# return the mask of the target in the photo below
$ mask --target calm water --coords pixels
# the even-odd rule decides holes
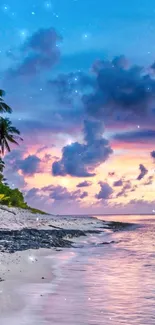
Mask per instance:
[[[91,237],[88,244],[84,243],[86,247],[59,254],[61,260],[70,260],[63,264],[61,273],[62,277],[55,292],[49,295],[45,302],[42,310],[44,317],[48,324],[81,325],[98,325],[102,324],[109,325],[131,324],[142,325],[144,324],[155,325],[155,226],[155,220],[138,217],[133,217],[131,221],[138,222],[139,227],[137,229],[119,232],[113,234],[107,233],[104,238],[100,236],[99,238]],[[100,242],[114,240],[115,244],[94,246],[96,242]]]
[[[140,325],[146,324],[155,325],[155,220],[145,217],[133,217],[129,219],[138,226],[127,230],[113,233],[109,232],[96,237],[82,238],[82,247],[62,251],[56,253],[57,264],[56,277],[48,293],[38,301],[36,307],[32,304],[29,310],[31,316],[27,322],[21,319],[21,324],[36,325],[114,325],[126,324],[129,325],[133,324]],[[103,241],[106,242],[114,241],[114,243],[103,245]],[[121,221],[123,217],[119,218],[113,217],[112,219]],[[35,290],[33,286],[33,295]],[[53,263],[52,256],[51,263]]]

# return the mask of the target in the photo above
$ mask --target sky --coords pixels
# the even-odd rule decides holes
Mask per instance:
[[[155,183],[155,38],[155,4],[153,0],[148,1],[144,0],[130,1],[116,0],[57,0],[53,1],[33,0],[22,1],[16,0],[9,0],[0,4],[0,50],[1,68],[0,87],[6,91],[5,101],[14,109],[11,118],[13,124],[19,129],[24,140],[18,147],[12,147],[11,153],[5,155],[6,168],[5,174],[9,184],[12,188],[20,188],[24,194],[26,201],[32,206],[56,214],[155,213],[154,187]]]

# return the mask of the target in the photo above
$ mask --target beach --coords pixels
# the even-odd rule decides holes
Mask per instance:
[[[96,219],[85,217],[60,217],[58,216],[33,214],[25,210],[14,208],[7,208],[1,207],[0,210],[0,293],[0,314],[1,324],[7,325],[12,324],[13,317],[15,317],[15,324],[17,325],[17,319],[24,310],[27,305],[29,294],[21,294],[21,288],[26,288],[31,287],[31,291],[34,285],[38,286],[38,293],[35,298],[33,296],[33,305],[38,299],[43,298],[43,295],[49,291],[49,283],[54,284],[54,279],[58,277],[58,264],[57,256],[63,248],[72,246],[72,241],[76,243],[79,237],[85,237],[87,232],[90,233],[98,233],[100,227],[103,227],[103,222]]]
[[[124,222],[124,217],[116,218],[116,222],[112,222],[112,217],[105,216],[100,218],[72,216],[32,215],[27,211],[11,208],[9,212],[3,211],[0,216],[1,227],[0,234],[0,279],[0,325],[7,325],[90,325],[107,325],[134,324],[139,325],[154,324],[154,311],[155,295],[153,289],[155,284],[154,279],[154,234],[155,224],[153,218],[147,217],[128,217],[128,223]]]

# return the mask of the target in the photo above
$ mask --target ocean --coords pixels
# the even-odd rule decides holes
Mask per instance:
[[[155,219],[150,216],[102,216],[97,217],[104,220],[123,221],[131,222],[131,227],[124,228],[122,231],[114,231],[108,230],[98,235],[91,235],[77,239],[75,247],[58,251],[53,255],[47,257],[53,267],[53,281],[44,285],[45,293],[38,299],[38,294],[40,289],[39,285],[32,283],[23,289],[24,294],[28,295],[29,299],[28,305],[21,315],[21,320],[11,319],[13,324],[36,325],[118,325],[123,324],[130,325],[134,324],[139,325],[155,325],[155,314],[154,310],[155,304]],[[5,325],[12,323],[4,323]]]

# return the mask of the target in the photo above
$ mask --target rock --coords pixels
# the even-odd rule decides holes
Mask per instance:
[[[47,248],[49,249],[53,247],[57,248],[70,247],[72,246],[72,242],[68,239],[72,239],[73,237],[77,237],[86,235],[85,232],[79,230],[51,229],[46,230],[42,229],[33,229],[23,228],[25,229],[17,230],[5,230],[1,229],[0,232],[0,251],[3,252],[13,253],[17,251],[21,251],[31,249]]]

